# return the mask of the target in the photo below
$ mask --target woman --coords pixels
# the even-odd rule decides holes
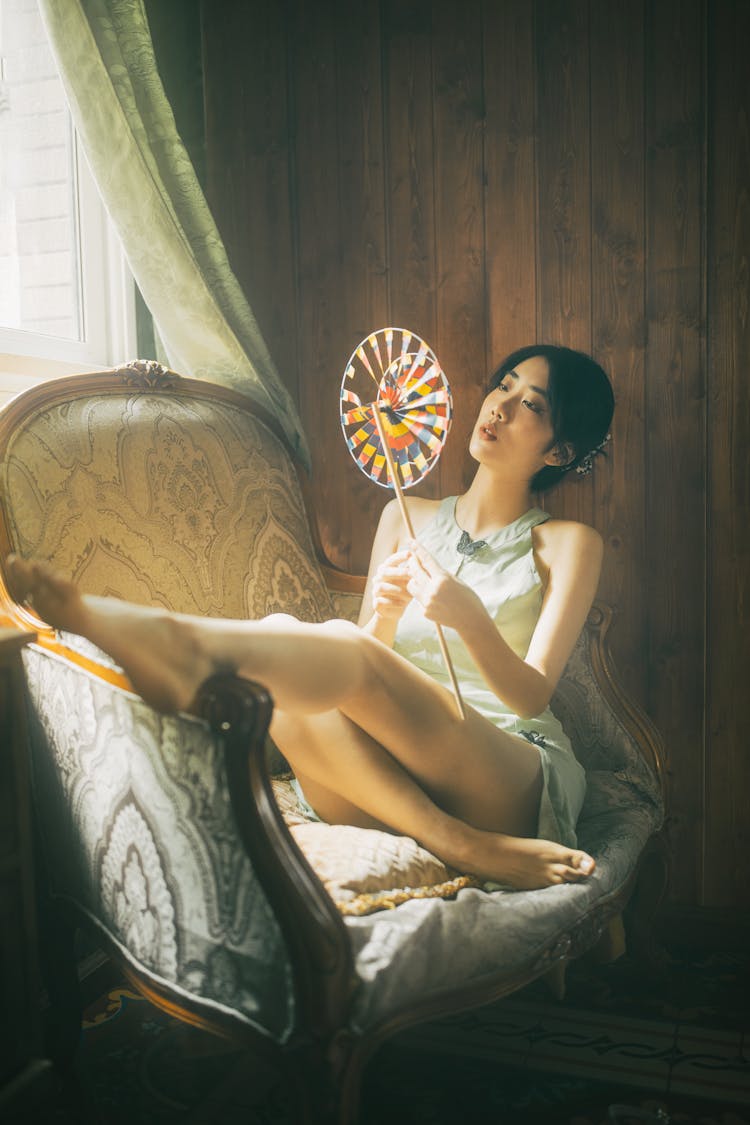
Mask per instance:
[[[605,373],[591,358],[568,349],[538,345],[513,353],[494,374],[468,446],[478,468],[467,492],[445,500],[407,499],[416,539],[408,541],[395,500],[385,506],[376,534],[359,627],[340,620],[312,626],[281,614],[255,622],[194,618],[78,594],[74,586],[41,564],[11,558],[8,570],[15,592],[54,626],[85,635],[120,663],[144,699],[164,711],[188,707],[202,681],[218,671],[231,670],[267,685],[276,704],[270,733],[293,767],[304,797],[320,819],[410,835],[453,867],[505,885],[529,889],[587,877],[595,861],[576,847],[575,826],[585,790],[584,774],[548,704],[596,594],[603,546],[597,531],[576,522],[552,519],[532,504],[532,492],[545,490],[572,470],[585,470],[606,438],[613,410],[613,392]],[[434,621],[444,626],[466,705],[466,719],[459,718],[436,641]]]

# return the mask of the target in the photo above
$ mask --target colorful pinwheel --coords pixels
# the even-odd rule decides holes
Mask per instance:
[[[341,389],[340,416],[345,439],[354,460],[360,470],[381,486],[409,488],[423,478],[436,463],[450,427],[452,412],[452,400],[449,386],[435,354],[421,338],[404,329],[386,328],[371,334],[358,345],[346,366]],[[380,415],[391,455],[398,474],[392,479],[388,471],[388,460],[378,430],[377,410]]]
[[[421,338],[408,330],[390,327],[372,333],[361,342],[350,357],[343,376],[340,401],[341,426],[348,447],[357,467],[377,484],[394,490],[407,531],[414,539],[414,530],[401,492],[422,479],[436,464],[449,430],[452,416],[452,399],[449,385],[435,354]],[[449,673],[459,715],[465,719],[465,710],[442,628],[436,624],[437,636],[445,664]]]

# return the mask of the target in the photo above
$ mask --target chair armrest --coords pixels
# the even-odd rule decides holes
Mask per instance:
[[[290,956],[295,983],[297,1027],[312,1033],[315,1038],[326,1037],[344,1025],[355,980],[350,941],[344,924],[329,894],[293,839],[273,794],[264,741],[273,710],[272,699],[262,685],[231,675],[222,675],[210,678],[198,692],[197,711],[223,739],[230,798],[239,833],[282,930]]]

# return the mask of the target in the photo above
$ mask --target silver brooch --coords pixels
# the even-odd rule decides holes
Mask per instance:
[[[478,551],[487,546],[486,540],[473,540],[464,529],[456,546],[456,550],[461,554],[470,558],[474,556]]]

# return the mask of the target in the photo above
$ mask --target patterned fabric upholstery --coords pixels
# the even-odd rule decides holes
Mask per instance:
[[[551,703],[552,710],[562,724],[587,774],[587,792],[582,817],[590,816],[603,803],[609,808],[609,799],[605,800],[602,795],[604,789],[611,794],[613,804],[649,806],[654,825],[660,824],[663,810],[660,786],[652,770],[645,760],[632,734],[603,696],[593,671],[589,639],[584,631],[577,642]]]
[[[61,657],[33,646],[24,653],[29,689],[35,795],[53,890],[76,901],[122,948],[134,966],[143,966],[162,980],[200,998],[235,1010],[250,1023],[282,1039],[291,1027],[293,1008],[288,982],[288,963],[280,930],[237,835],[226,782],[223,751],[205,723],[189,716],[161,716],[128,692],[117,689]]]
[[[333,615],[329,596],[313,554],[306,517],[295,472],[280,442],[263,424],[236,405],[210,398],[183,397],[177,392],[139,394],[124,388],[121,394],[83,397],[41,409],[26,419],[12,436],[1,470],[0,488],[13,501],[8,513],[12,548],[22,555],[51,560],[86,592],[119,596],[129,600],[202,615],[255,618],[281,610],[308,620],[324,620]]]
[[[344,619],[357,623],[362,599],[360,595],[348,592],[332,591],[331,595],[335,616]]]

